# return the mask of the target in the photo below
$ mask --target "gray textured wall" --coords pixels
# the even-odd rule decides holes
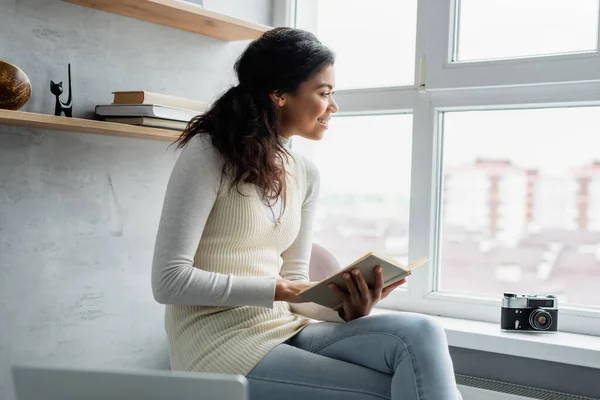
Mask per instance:
[[[149,275],[155,235],[167,181],[177,154],[166,142],[0,126],[0,399],[7,400],[14,398],[8,367],[12,362],[29,361],[104,367],[108,366],[168,368],[162,307],[153,301],[150,290]],[[72,64],[75,116],[91,116],[95,105],[112,102],[111,91],[146,89],[209,101],[235,81],[231,66],[248,42],[226,42],[82,7],[57,0],[0,0],[0,58],[20,66],[33,82],[33,96],[22,110],[53,114],[54,99],[49,90],[49,79],[67,82],[67,62]],[[271,24],[271,0],[204,0],[205,8],[265,24]]]

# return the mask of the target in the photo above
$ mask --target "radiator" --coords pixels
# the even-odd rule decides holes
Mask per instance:
[[[464,400],[528,400],[532,399],[549,400],[598,400],[600,399],[574,395],[508,383],[458,374],[456,374],[456,380],[460,391]]]

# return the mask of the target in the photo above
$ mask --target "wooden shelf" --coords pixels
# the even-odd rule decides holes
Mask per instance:
[[[250,22],[209,11],[198,5],[180,0],[63,0],[68,2],[121,15],[159,24],[227,41],[246,40],[254,39],[272,28],[267,26]]]
[[[96,134],[137,138],[159,140],[173,141],[179,137],[180,132],[171,130],[139,126],[76,118],[69,118],[62,116],[58,116],[25,112],[5,110],[0,109],[0,125],[8,125],[25,127],[67,131]]]

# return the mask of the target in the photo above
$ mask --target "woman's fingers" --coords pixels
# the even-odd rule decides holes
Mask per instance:
[[[332,283],[330,284],[329,285],[329,289],[330,288],[340,296],[344,302],[349,302],[350,299],[348,294],[337,286],[337,285]]]
[[[368,284],[367,285],[366,281],[359,270],[357,269],[352,272],[354,277],[354,280],[358,289],[359,295],[360,293],[361,298],[365,299],[369,299],[370,295]]]
[[[375,277],[375,281],[373,289],[373,294],[377,300],[381,297],[383,288],[383,276],[382,267],[378,265],[375,269],[374,273]]]
[[[347,272],[343,274],[343,275],[351,298],[355,299],[358,303],[360,301],[360,297],[361,297],[352,277],[351,277],[350,273]]]
[[[383,290],[386,291],[392,290],[402,285],[407,282],[406,278],[404,278],[399,281],[385,287]]]
[[[382,298],[384,298],[392,291],[398,287],[406,283],[406,278],[403,278],[403,279],[397,282],[387,286],[382,290]]]

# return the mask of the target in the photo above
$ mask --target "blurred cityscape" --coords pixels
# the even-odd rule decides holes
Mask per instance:
[[[479,159],[472,163],[445,168],[442,223],[441,266],[440,290],[499,297],[506,291],[531,294],[556,294],[561,302],[600,307],[600,172],[600,162],[595,162],[560,176],[541,173],[537,170],[524,168],[504,160]],[[315,241],[322,244],[335,254],[342,265],[346,265],[367,251],[373,249],[383,251],[406,263],[408,256],[408,230],[409,202],[407,197],[387,195],[373,196],[345,195],[327,193],[326,186],[320,200],[315,230]]]

